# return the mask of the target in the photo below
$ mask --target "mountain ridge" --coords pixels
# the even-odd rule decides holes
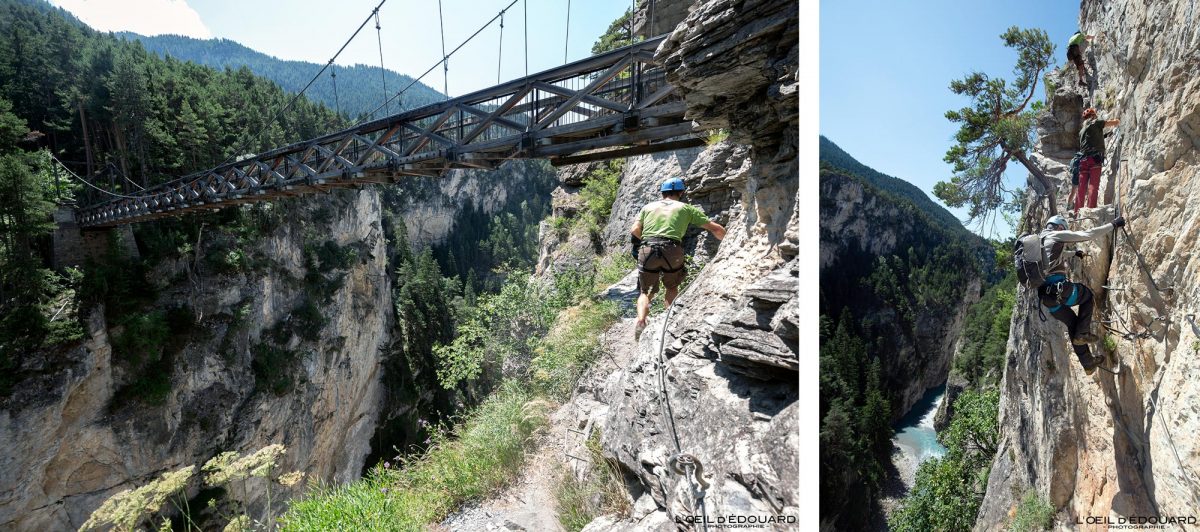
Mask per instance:
[[[860,162],[827,137],[821,134],[820,139],[819,158],[821,162],[826,162],[833,166],[855,174],[877,187],[908,200],[931,216],[940,224],[956,232],[970,232],[955,215],[943,206],[933,201],[918,187],[902,179],[878,171]]]
[[[280,59],[226,38],[201,39],[177,35],[146,36],[131,32],[113,32],[116,37],[128,41],[138,41],[149,51],[158,55],[220,69],[247,67],[254,73],[272,80],[289,92],[299,92],[324,65],[312,62]],[[351,66],[334,64],[338,81],[336,95],[330,72],[324,74],[308,88],[305,94],[311,99],[337,110],[344,115],[354,118],[373,111],[383,104],[386,84],[386,94],[390,97],[411,84],[402,97],[392,101],[390,107],[396,111],[416,108],[447,99],[443,94],[420,82],[413,83],[413,77],[388,69],[359,63]],[[381,78],[381,69],[385,78]]]

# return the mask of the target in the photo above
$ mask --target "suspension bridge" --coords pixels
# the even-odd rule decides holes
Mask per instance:
[[[102,228],[286,197],[378,183],[393,183],[410,176],[437,177],[453,169],[495,169],[506,160],[544,158],[557,166],[703,145],[685,116],[685,103],[666,78],[666,71],[653,54],[665,36],[660,36],[461,96],[355,125],[338,132],[229,161],[213,168],[128,194],[105,192],[109,199],[78,208],[75,219],[81,228]],[[445,71],[450,52],[439,63]],[[378,5],[372,12],[378,29]]]

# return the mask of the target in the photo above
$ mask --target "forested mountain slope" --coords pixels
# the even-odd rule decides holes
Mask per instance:
[[[384,102],[385,86],[388,97],[408,87],[404,94],[391,102],[386,109],[394,113],[402,109],[413,109],[445,99],[442,94],[423,83],[413,83],[413,77],[373,65],[356,64],[351,66],[339,65],[335,67],[337,90],[335,94],[333,81],[329,70],[304,93],[311,99],[354,119],[378,109]],[[251,72],[276,82],[287,92],[299,92],[324,65],[302,61],[283,60],[255,51],[229,39],[202,39],[173,35],[144,36],[126,32],[115,34],[125,40],[141,42],[146,49],[159,55],[212,67],[218,69],[248,67]],[[378,118],[386,115],[384,110],[379,110],[374,116]]]
[[[858,510],[872,507],[880,493],[892,450],[892,423],[902,416],[929,390],[945,382],[970,308],[997,276],[993,246],[965,229],[946,211],[909,184],[863,166],[822,137],[822,167],[820,173],[820,211],[821,415],[822,522],[853,528],[866,526],[871,513]],[[832,166],[831,160],[871,175],[869,179],[845,168]]]

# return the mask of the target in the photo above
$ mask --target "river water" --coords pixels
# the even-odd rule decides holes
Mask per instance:
[[[894,446],[893,461],[900,473],[901,478],[906,486],[911,487],[915,479],[916,469],[921,463],[930,458],[943,456],[947,451],[937,440],[937,436],[934,426],[934,418],[944,396],[945,389],[944,385],[928,391],[897,424],[893,442]]]

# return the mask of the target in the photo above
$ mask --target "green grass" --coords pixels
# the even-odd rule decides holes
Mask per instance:
[[[545,338],[535,349],[535,355],[531,363],[531,371],[534,388],[539,392],[558,399],[568,398],[582,372],[601,354],[600,334],[618,318],[620,311],[615,303],[586,301],[579,305],[565,310]]]
[[[584,479],[577,479],[569,469],[565,468],[561,473],[556,491],[558,519],[563,528],[570,532],[578,532],[599,515],[616,514],[623,517],[628,515],[631,509],[621,471],[615,461],[604,457],[600,448],[598,433],[594,432],[586,443],[593,466]]]
[[[1033,490],[1029,490],[1025,494],[1018,507],[1009,530],[1015,532],[1023,532],[1049,530],[1053,525],[1054,508],[1046,499],[1041,497]]]
[[[519,386],[507,385],[486,401],[454,430],[435,433],[425,454],[407,460],[396,468],[374,467],[364,479],[345,486],[319,486],[301,500],[294,501],[281,519],[281,529],[289,531],[327,530],[425,530],[426,524],[440,521],[462,503],[491,493],[515,479],[524,464],[524,454],[531,434],[546,422],[546,404],[533,398]]]

